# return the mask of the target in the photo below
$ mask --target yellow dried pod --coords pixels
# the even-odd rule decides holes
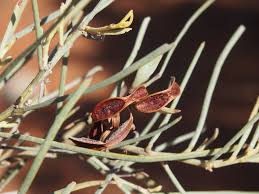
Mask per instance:
[[[83,35],[87,35],[84,33],[89,33],[93,35],[120,35],[130,31],[131,29],[133,29],[128,27],[132,24],[134,17],[133,10],[130,10],[118,23],[114,23],[101,27],[94,27],[88,26],[84,29],[79,29],[82,31]]]

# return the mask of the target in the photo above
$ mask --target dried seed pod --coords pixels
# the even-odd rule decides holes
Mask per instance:
[[[139,111],[145,113],[151,113],[159,111],[163,108],[180,94],[180,89],[179,85],[175,82],[173,82],[168,88],[168,89],[152,94],[142,99],[138,102],[135,104],[135,108]]]
[[[104,120],[110,118],[123,110],[130,104],[127,97],[117,97],[115,98],[110,98],[103,101],[102,101],[95,106],[93,111],[92,112],[92,118],[94,122],[96,122]]]
[[[111,118],[122,111],[128,106],[136,101],[137,101],[147,96],[149,94],[144,86],[140,86],[140,87],[136,89],[129,95],[124,97],[120,97],[110,98],[102,101],[97,104],[94,108],[92,112],[92,118],[94,122],[96,122],[108,119],[109,118]]]
[[[131,130],[135,128],[133,121],[133,117],[131,113],[130,114],[130,118],[120,126],[119,127],[116,131],[115,129],[112,133],[111,131],[110,135],[106,138],[105,143],[105,147],[109,148],[110,147],[119,143],[125,139],[127,137]]]
[[[77,138],[75,137],[70,137],[69,139],[72,141],[77,145],[81,147],[91,148],[96,149],[103,149],[104,147],[104,145],[105,143],[101,141],[88,138],[84,137]]]
[[[104,131],[102,135],[101,136],[101,140],[95,140],[90,138],[82,137],[80,138],[72,137],[68,138],[71,140],[77,145],[84,147],[96,149],[101,149],[108,148],[119,143],[126,138],[130,131],[135,128],[134,124],[133,123],[133,118],[132,114],[130,114],[130,118],[126,121],[117,129],[112,132],[109,130]]]
[[[149,95],[147,90],[145,86],[143,85],[141,86],[137,87],[139,88],[133,89],[134,90],[130,91],[130,93],[129,97],[131,101],[135,102],[139,101],[144,98],[148,96]]]

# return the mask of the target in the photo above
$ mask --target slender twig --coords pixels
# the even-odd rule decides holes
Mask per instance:
[[[58,98],[59,90],[59,89],[50,93],[42,98],[40,103],[33,104],[29,106],[24,107],[23,110],[25,112],[31,111],[46,107],[50,105],[55,102],[60,102],[57,100],[64,101],[66,99],[67,95],[62,96]],[[66,84],[64,90],[65,88],[65,92],[73,88],[77,85],[83,80],[85,79],[86,75],[83,76],[78,78],[77,78]]]
[[[134,61],[142,44],[147,29],[151,19],[150,17],[145,17],[147,18],[144,18],[139,29],[136,40],[135,41],[134,45],[129,57],[128,58],[123,68],[124,69],[128,68]],[[119,82],[112,92],[111,96],[116,96],[116,92],[118,97],[120,94],[121,89],[122,85],[122,82]]]
[[[163,143],[157,146],[156,146],[154,150],[158,152],[163,151],[167,148],[169,148],[169,147],[177,145],[186,141],[192,138],[195,133],[195,131],[193,131],[188,133],[187,133],[179,136],[170,141],[166,142]],[[201,131],[204,132],[205,132],[205,130]]]
[[[127,69],[132,64],[135,59],[142,44],[145,34],[151,18],[150,17],[146,17],[142,22],[139,30],[132,50],[130,55],[127,60],[123,68],[123,69]],[[116,86],[113,91],[111,95],[111,97],[115,96],[119,96],[121,92],[121,88],[123,87],[123,83],[121,80]],[[124,186],[119,184],[118,187],[120,187],[123,191],[124,187]],[[96,157],[92,157],[90,158],[96,159]]]
[[[77,90],[73,93],[71,97],[63,107],[57,115],[52,125],[49,130],[44,142],[41,146],[39,151],[35,159],[34,160],[32,165],[23,182],[19,190],[19,194],[25,194],[28,190],[40,167],[44,159],[44,157],[48,151],[51,145],[51,143],[54,139],[64,121],[66,120],[66,116],[71,110],[75,104],[83,94],[86,88],[90,85],[91,81],[91,77],[90,79],[85,79]],[[95,72],[100,70],[98,67],[93,69],[91,70],[93,71],[89,71],[89,75],[91,75],[97,73]]]
[[[176,38],[174,42],[174,46],[172,48],[168,53],[164,62],[159,72],[157,78],[156,76],[153,80],[149,80],[149,83],[151,83],[155,80],[154,79],[158,79],[158,77],[160,78],[163,74],[174,52],[176,48],[179,44],[184,35],[185,35],[191,26],[195,21],[197,19],[198,19],[201,14],[216,0],[207,0],[200,8],[196,10],[196,12],[192,15],[184,26],[182,30],[180,32]]]
[[[183,153],[179,153],[157,152],[156,154],[149,156],[150,155],[142,156],[138,155],[138,156],[123,154],[116,153],[112,152],[107,152],[84,148],[54,141],[51,144],[51,146],[57,148],[70,151],[79,154],[94,156],[106,158],[119,160],[136,162],[143,163],[147,163],[156,162],[182,160],[196,158],[200,157],[200,158],[204,157],[213,156],[223,148],[216,148],[204,150],[188,152]],[[0,137],[7,138],[14,138],[32,142],[39,144],[42,144],[44,141],[44,139],[35,137],[34,136],[24,135],[16,135],[4,132],[0,132]],[[235,147],[234,147],[226,151],[233,152],[235,148]]]
[[[37,153],[39,151],[39,147],[37,146],[33,147],[29,146],[14,146],[4,145],[0,145],[0,149],[7,150],[12,150],[23,151],[27,151],[33,153]],[[54,153],[69,154],[77,154],[74,152],[69,151],[65,150],[52,148],[50,150],[49,148],[49,153]]]
[[[104,181],[96,191],[95,194],[102,194],[103,192],[110,183],[112,181],[113,177],[113,173],[110,174],[109,173],[106,177]]]
[[[157,121],[160,116],[160,113],[155,113],[153,117],[151,118],[142,131],[141,130],[140,136],[147,134],[151,129]]]
[[[149,62],[156,57],[166,52],[171,48],[171,44],[164,44],[162,45],[145,56],[134,63],[129,67],[102,81],[98,83],[93,86],[91,86],[85,91],[85,95],[103,87],[107,86],[120,80],[124,78],[132,73],[141,67],[145,64]],[[68,96],[62,96],[60,97],[55,97],[45,100],[41,103],[27,107],[23,107],[23,111],[29,111],[29,110],[41,108],[49,105],[58,100],[59,100],[63,101]],[[3,120],[11,115],[15,107],[13,106],[12,106],[0,114],[0,121]]]
[[[71,13],[70,10],[72,8],[72,4],[71,4],[55,23],[36,41],[21,53],[17,58],[12,61],[0,76],[0,86],[2,87],[6,81],[7,82],[22,66],[26,62],[26,58],[30,56],[34,51],[42,42],[52,31],[61,21],[63,17],[65,17]],[[82,0],[81,2],[83,2]]]
[[[259,122],[257,126],[257,127],[250,143],[248,147],[248,152],[254,148],[259,138]],[[251,115],[255,113],[254,110],[256,111],[257,107],[259,106],[259,97],[258,95],[256,102],[256,104],[252,112]],[[258,112],[258,109],[257,111]]]
[[[172,182],[181,194],[186,194],[186,192],[180,183],[177,179],[175,175],[173,173],[168,164],[162,164],[162,166],[165,171],[169,177]]]
[[[207,0],[200,8],[196,10],[196,11],[188,20],[176,38],[174,42],[173,46],[169,52],[168,53],[165,60],[159,73],[159,74],[161,77],[166,68],[177,46],[180,42],[183,37],[187,32],[191,26],[200,15],[216,0]],[[156,113],[151,120],[153,124],[154,123],[159,119],[160,113]],[[144,131],[146,133],[152,128],[147,126]],[[152,147],[151,144],[150,147]],[[153,125],[148,125],[151,126]]]
[[[236,159],[237,156],[244,145],[250,134],[253,128],[253,125],[251,125],[249,129],[249,126],[246,131],[243,134],[240,140],[239,139],[238,147],[232,154],[230,158],[231,160]],[[251,112],[250,117],[249,115],[249,119],[248,121],[252,119],[255,115],[257,112],[258,114],[259,106],[259,99],[255,104],[252,111]]]
[[[198,150],[202,150],[206,148],[207,147],[216,140],[219,134],[219,130],[217,127],[214,131],[213,135],[209,138],[205,138],[203,142],[201,144],[197,149]]]
[[[150,192],[146,189],[140,186],[125,180],[117,176],[114,176],[114,180],[117,181],[121,182],[121,183],[126,185],[139,192],[139,193],[146,194],[150,194]]]
[[[49,61],[47,65],[48,69],[41,71],[40,71],[29,85],[22,94],[20,98],[19,97],[16,103],[17,105],[18,103],[20,108],[21,107],[31,94],[32,90],[38,82],[45,78],[47,76],[51,73],[52,68],[56,65],[58,61],[72,46],[74,42],[77,38],[81,36],[81,32],[77,30],[69,36],[66,40],[66,42],[64,46],[60,46],[56,53],[54,49],[53,53],[54,51],[55,53],[51,61]],[[74,8],[68,13],[67,13],[68,11],[71,6],[68,7],[64,12],[59,20],[55,23],[53,29],[52,27],[52,31],[49,32],[49,35],[53,35],[51,33],[56,30],[57,25],[55,25],[57,23],[59,24],[63,22],[67,22],[70,19],[77,14],[78,10],[81,10],[86,4],[90,2],[90,0],[81,0]],[[83,27],[89,23],[94,16],[111,3],[112,3],[112,0],[107,0],[109,1],[102,1],[94,8],[92,12],[91,12],[86,16],[85,17],[81,23]],[[4,120],[4,116],[6,118],[11,115],[15,108],[15,106],[10,106],[7,110],[2,113],[4,114],[0,114],[0,120]],[[62,16],[67,14],[67,16],[68,17],[63,18]],[[0,82],[1,80],[1,75],[0,77]],[[44,36],[48,31],[43,35]]]
[[[40,20],[38,4],[37,0],[32,0],[32,4],[33,12],[35,27],[36,36],[37,40],[43,35],[43,30],[40,25]],[[38,57],[38,61],[39,63],[40,69],[43,69],[42,64],[42,47],[40,44],[37,48]]]
[[[13,39],[17,40],[23,37],[34,30],[35,26],[35,23],[33,23],[25,27],[21,30],[15,34],[14,35],[11,39]],[[61,11],[57,10],[55,11],[50,14],[46,16],[41,19],[40,20],[40,25],[43,26],[43,25],[48,23],[56,19],[60,16],[60,12]]]
[[[90,164],[97,170],[103,174],[105,174],[101,172],[107,172],[111,169],[110,168],[97,158],[95,157],[91,157],[87,159],[87,162]]]
[[[98,89],[102,88],[118,81],[124,78],[134,72],[147,63],[151,61],[158,56],[163,54],[169,50],[172,46],[172,44],[164,44],[149,53],[148,54],[132,64],[131,66],[102,81],[92,86],[91,86],[87,89],[86,90],[84,94],[88,94]],[[12,111],[12,110],[7,109],[6,111],[1,113],[0,116],[0,120],[7,117],[7,115],[10,115]],[[60,98],[53,98],[45,101],[44,102],[44,106],[52,104],[54,102]],[[63,100],[68,96],[63,96],[62,95],[61,100]]]
[[[68,184],[66,188],[64,188],[61,194],[70,194],[73,190],[74,192],[75,185],[76,187],[76,182],[72,181],[74,182],[72,182],[69,184]]]
[[[202,130],[204,126],[207,116],[210,104],[215,87],[221,70],[224,63],[228,55],[245,30],[245,27],[242,25],[238,27],[238,28],[234,33],[224,48],[219,57],[216,63],[206,92],[203,104],[198,123],[196,128],[196,132],[189,144],[187,149],[185,150],[187,151],[191,151],[195,146],[200,136]]]
[[[20,159],[20,161],[15,166],[8,169],[7,170],[3,176],[1,177],[0,182],[0,192],[13,180],[20,171],[24,165],[25,164],[24,160]]]
[[[187,84],[197,63],[205,46],[205,42],[202,42],[196,52],[188,68],[180,86],[182,92],[181,92],[180,96],[177,97],[173,102],[170,107],[171,108],[176,108],[177,105]],[[160,137],[161,133],[159,133],[150,140],[146,149],[150,151],[151,151],[152,148],[154,144],[157,140]],[[164,117],[164,118],[160,124],[160,126],[164,125],[170,121],[171,115],[169,114],[165,116]]]
[[[33,12],[35,27],[36,36],[37,40],[43,35],[43,30],[40,25],[40,20],[38,4],[37,0],[32,0],[32,4]],[[43,48],[41,44],[37,47],[37,51],[39,67],[40,70],[44,70],[43,61]],[[38,98],[38,101],[40,101],[44,94],[45,85],[45,81],[43,79],[40,83],[40,90]]]
[[[72,191],[77,191],[85,188],[97,186],[103,183],[105,181],[101,180],[94,180],[92,181],[88,181],[80,183],[77,183],[73,189]],[[53,193],[55,194],[62,194],[62,192],[64,189],[65,188],[58,190]],[[117,184],[115,183],[117,182],[114,181],[110,182],[110,184]]]
[[[259,113],[257,113],[249,122],[245,124],[245,125],[234,137],[229,140],[227,144],[214,155],[210,161],[211,162],[215,161],[217,159],[223,154],[227,152],[227,151],[231,149],[231,147],[244,133],[247,129],[248,128],[252,127],[250,126],[252,125],[259,120]]]
[[[61,74],[60,77],[59,91],[58,95],[59,97],[64,95],[65,93],[65,87],[67,74],[68,68],[68,64],[69,52],[67,52],[64,56],[62,60]],[[63,103],[64,102],[60,102],[57,104],[57,108],[58,110],[62,107]]]
[[[256,144],[258,144],[259,136],[259,123],[258,123],[256,128],[255,131],[255,132],[250,144],[249,145],[248,150],[247,148],[247,153],[250,154],[248,153],[255,149]]]
[[[162,132],[167,130],[168,129],[169,129],[180,121],[182,117],[179,117],[177,118],[171,122],[165,125],[160,127],[160,128],[149,133],[145,135],[135,138],[127,140],[124,141],[116,145],[111,147],[111,149],[122,147],[127,145],[142,141],[146,139],[150,138],[158,134],[158,133],[162,133]]]
[[[0,47],[0,59],[2,62],[2,60],[4,56],[14,43],[10,38],[14,33],[19,23],[23,12],[28,2],[28,0],[20,0],[22,1],[18,1],[17,4],[16,4],[13,12],[9,23],[8,25],[2,41]]]
[[[123,68],[124,69],[125,69],[131,65],[134,61],[142,44],[143,40],[145,36],[145,34],[151,19],[150,17],[145,17],[142,22],[139,29],[134,45],[129,57],[128,58]]]
[[[66,154],[76,154],[91,165],[106,177],[103,181],[89,181],[77,184],[72,182],[64,188],[55,192],[55,194],[68,194],[74,191],[92,186],[100,186],[95,193],[100,194],[111,184],[116,184],[125,193],[137,192],[146,194],[161,191],[161,184],[156,188],[156,182],[149,184],[150,180],[140,180],[145,181],[147,189],[121,177],[129,177],[138,179],[136,175],[139,171],[146,179],[149,175],[142,170],[134,169],[131,165],[137,163],[144,163],[159,162],[172,182],[181,194],[190,192],[186,192],[168,165],[161,162],[176,161],[204,168],[209,170],[239,163],[259,163],[259,125],[249,146],[250,150],[243,147],[254,125],[259,119],[258,110],[253,111],[248,122],[226,145],[220,148],[208,149],[208,145],[217,137],[217,130],[210,139],[205,139],[198,149],[194,149],[204,126],[213,92],[224,61],[232,48],[246,28],[241,25],[232,37],[220,55],[216,64],[207,90],[198,124],[195,132],[182,136],[175,141],[164,144],[158,148],[162,150],[171,145],[192,138],[187,149],[183,152],[175,153],[152,151],[153,146],[162,133],[180,121],[181,116],[170,122],[171,114],[165,115],[157,130],[149,132],[160,117],[161,113],[156,113],[146,126],[140,136],[124,141],[104,151],[89,149],[72,145],[69,139],[61,143],[54,140],[64,122],[81,107],[75,105],[81,96],[114,83],[118,86],[113,90],[118,92],[117,96],[124,95],[126,87],[123,78],[139,70],[136,77],[140,77],[141,71],[155,60],[159,61],[151,67],[149,73],[142,77],[146,82],[146,87],[162,76],[176,48],[193,23],[215,0],[207,0],[189,19],[173,43],[164,44],[134,63],[136,57],[142,43],[150,18],[144,18],[132,51],[122,70],[110,77],[96,84],[89,87],[92,79],[91,75],[100,70],[98,66],[91,71],[75,92],[65,95],[68,58],[70,50],[78,38],[82,35],[82,31],[94,17],[115,0],[100,0],[91,12],[82,18],[83,9],[92,0],[83,0],[79,1],[69,0],[61,4],[60,10],[51,14],[45,18],[50,21],[59,17],[53,25],[44,33],[41,27],[45,21],[40,20],[37,0],[32,0],[34,23],[30,29],[28,27],[21,31],[20,36],[24,35],[34,28],[36,33],[36,41],[14,60],[10,57],[2,58],[16,41],[19,34],[14,34],[27,0],[20,0],[17,4],[13,15],[20,14],[18,20],[11,20],[11,28],[7,30],[0,48],[0,64],[10,63],[0,76],[0,88],[27,62],[37,49],[39,65],[39,71],[32,81],[13,104],[0,114],[0,121],[3,126],[12,126],[17,119],[21,120],[35,109],[47,106],[54,102],[57,103],[57,112],[54,121],[45,138],[38,138],[28,135],[21,135],[18,131],[0,132],[0,140],[7,141],[12,138],[25,141],[30,141],[40,145],[27,147],[18,145],[11,146],[7,144],[0,146],[7,153],[3,155],[2,166],[16,166],[18,161],[31,156],[34,160],[18,192],[20,194],[26,194],[45,158],[51,158]],[[63,59],[59,86],[56,97],[47,96],[43,98],[45,91],[45,81],[60,59]],[[181,83],[181,95],[174,100],[170,107],[175,109],[206,43],[202,43],[198,49]],[[17,167],[7,173],[0,182],[0,190],[20,171]],[[161,59],[167,51],[167,55],[157,75],[149,78],[157,67]],[[57,31],[59,35],[59,43],[51,52],[50,45]],[[37,99],[30,100],[33,91],[39,83],[41,88]],[[136,146],[139,142],[151,138],[146,148]],[[92,31],[85,31],[84,35],[91,35],[94,40],[95,35],[93,30],[98,28],[89,27]],[[85,124],[92,122],[91,117],[78,128],[82,129]],[[233,153],[229,159],[220,158],[225,152],[227,157]],[[68,132],[78,133],[76,126]],[[71,123],[82,122],[84,117]],[[131,17],[130,24],[133,18],[133,12],[130,10]],[[118,170],[128,174],[119,175]],[[112,24],[104,27],[108,29],[112,28]],[[240,151],[245,153],[237,158]],[[13,32],[7,36],[8,30]],[[134,78],[141,83],[141,79]],[[20,4],[24,7],[19,8]],[[117,148],[116,152],[112,151]],[[239,143],[235,144],[240,139]]]

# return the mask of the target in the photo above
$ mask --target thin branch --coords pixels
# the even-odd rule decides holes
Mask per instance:
[[[170,147],[173,146],[177,145],[186,141],[192,138],[195,133],[195,131],[193,131],[188,133],[187,133],[179,136],[170,141],[166,142],[163,143],[157,146],[156,146],[154,150],[158,152],[164,151],[165,149]],[[202,132],[202,133],[205,132],[205,128]]]
[[[174,42],[173,46],[169,52],[168,53],[160,71],[158,75],[162,76],[162,75],[166,68],[177,46],[183,37],[187,32],[191,26],[200,15],[216,0],[207,0],[200,8],[196,10],[196,11],[188,20],[176,38]],[[152,118],[151,120],[154,124],[156,122],[160,115],[160,113],[156,113]],[[150,127],[146,127],[144,131],[146,133],[152,128]],[[152,146],[153,145],[148,146],[151,148]],[[150,126],[152,125],[147,124]]]
[[[24,165],[26,163],[21,159],[15,166],[8,169],[7,170],[3,176],[1,177],[0,182],[0,192],[13,180],[20,171]]]
[[[124,78],[134,72],[147,63],[151,61],[158,56],[163,54],[169,50],[171,48],[172,44],[164,44],[149,53],[148,54],[132,64],[131,66],[102,81],[92,86],[91,86],[87,89],[86,90],[84,94],[88,94],[96,90],[104,87],[117,82],[118,81]],[[15,107],[11,107],[11,109],[8,109],[0,114],[0,120],[9,116],[12,112],[14,108]],[[44,106],[49,105],[58,100],[60,98],[54,98],[44,101]],[[66,96],[59,97],[64,100],[67,96]]]
[[[55,53],[51,61],[48,62],[48,69],[43,71],[40,71],[29,85],[22,94],[20,98],[18,98],[18,102],[16,102],[16,104],[23,105],[23,104],[31,94],[32,90],[36,84],[47,76],[51,71],[58,61],[72,46],[74,42],[77,38],[81,36],[81,32],[77,30],[68,37],[64,46],[60,46],[59,48]],[[51,29],[55,31],[57,24],[59,24],[62,22],[66,22],[78,13],[78,10],[80,10],[91,0],[82,0],[68,13],[67,13],[68,11],[71,6],[68,7],[64,12],[58,21],[54,24],[54,28]],[[93,11],[88,14],[81,23],[82,26],[87,25],[93,17],[112,2],[112,0],[108,0],[110,1],[105,1],[105,3],[99,3],[93,10]],[[15,106],[10,106],[7,110],[2,113],[4,114],[0,114],[0,121],[10,116],[15,109]],[[51,34],[53,31],[50,32],[48,30],[43,36],[49,32]],[[63,18],[62,16],[67,15],[67,17]],[[0,77],[0,83],[1,81],[1,75]]]
[[[257,126],[257,127],[250,143],[248,147],[248,152],[253,149],[258,141],[259,137],[259,122]],[[259,97],[258,95],[256,102],[256,104],[251,114],[252,115],[254,114],[254,110],[258,109],[257,108],[258,105],[259,107]],[[258,110],[257,111],[258,113]]]
[[[200,136],[202,130],[204,126],[207,116],[212,97],[218,78],[223,65],[226,59],[230,52],[241,36],[244,32],[246,28],[242,25],[238,27],[238,28],[234,33],[224,48],[219,57],[215,65],[209,84],[207,89],[199,119],[196,129],[196,132],[189,144],[186,150],[187,152],[192,150],[195,146]]]
[[[251,126],[247,128],[247,129],[243,134],[240,140],[239,139],[238,147],[232,154],[230,159],[235,159],[244,145],[250,134],[253,128],[253,125],[251,125]],[[257,112],[258,114],[259,106],[259,99],[255,104],[252,111],[251,112],[248,122],[249,121],[256,115]]]
[[[77,183],[73,189],[72,191],[76,191],[84,189],[90,187],[94,187],[99,185],[103,183],[105,181],[101,180],[94,180],[92,181],[88,181],[80,183]],[[62,194],[62,193],[64,189],[65,188],[58,190],[53,193],[55,194]],[[115,183],[117,182],[114,181],[110,182],[110,184],[117,184]]]
[[[259,120],[259,113],[257,113],[249,122],[245,124],[245,125],[234,137],[229,140],[227,144],[214,155],[210,161],[211,162],[215,161],[217,159],[223,154],[227,152],[227,151],[231,149],[232,145],[242,136],[247,129],[248,128],[252,127],[250,126],[252,125]]]
[[[202,42],[196,52],[190,64],[184,77],[180,86],[182,92],[181,92],[180,96],[177,97],[173,102],[170,107],[171,108],[175,109],[180,99],[187,84],[197,63],[200,57],[205,46],[205,42]],[[152,148],[154,144],[157,140],[160,137],[161,133],[159,133],[150,140],[146,149],[150,151],[151,151]],[[164,125],[164,124],[168,123],[171,117],[171,114],[167,114],[164,118],[160,124],[160,126]]]
[[[67,75],[68,68],[68,64],[69,52],[67,52],[64,56],[62,60],[61,74],[60,77],[59,91],[58,96],[60,97],[64,95],[65,93],[65,87]],[[63,103],[64,102],[60,102],[57,104],[57,108],[58,110],[62,107]]]
[[[171,122],[165,125],[160,127],[160,128],[149,133],[145,135],[135,138],[127,140],[124,141],[116,145],[111,147],[111,149],[122,147],[127,145],[142,141],[152,137],[167,130],[168,129],[169,129],[180,121],[182,117],[179,117],[177,118]]]
[[[51,145],[51,143],[54,139],[64,121],[66,120],[66,116],[71,110],[75,104],[80,98],[83,94],[85,89],[89,86],[91,82],[91,78],[89,79],[85,79],[80,86],[71,96],[71,97],[63,107],[57,115],[52,125],[49,130],[44,142],[41,146],[39,151],[35,159],[34,160],[32,165],[23,182],[19,190],[19,194],[25,194],[28,190],[38,171],[42,163],[47,152]],[[100,70],[98,67],[93,69],[91,70],[93,71],[89,71],[89,75],[91,75],[97,73],[95,72]]]
[[[175,175],[173,173],[168,164],[161,164],[163,168],[169,177],[171,181],[175,186],[181,194],[186,194],[186,191],[185,190],[177,179]]]
[[[66,188],[64,188],[61,194],[70,194],[73,190],[74,192],[75,185],[76,187],[76,182],[72,181],[74,182],[72,182],[69,184],[68,184]]]
[[[26,60],[42,42],[52,31],[57,26],[59,25],[63,17],[65,17],[71,13],[69,12],[72,7],[72,3],[55,23],[36,41],[26,49],[17,57],[12,61],[0,76],[0,87],[1,87],[18,71],[24,64],[27,60]],[[85,1],[80,1],[83,2]]]
[[[35,23],[31,24],[27,26],[20,31],[15,34],[14,35],[11,39],[13,39],[17,40],[23,37],[34,30],[35,28],[35,24],[33,24]],[[40,20],[40,25],[43,26],[43,25],[48,23],[56,19],[60,16],[60,12],[61,11],[57,10],[53,12],[47,16],[46,16],[41,19]]]
[[[123,68],[124,69],[128,68],[134,61],[142,44],[147,29],[151,19],[150,17],[145,17],[142,22],[138,32],[137,37],[135,41],[134,45],[129,57],[128,58]],[[119,82],[112,92],[111,96],[116,96],[116,91],[119,97],[122,85],[122,82]]]
[[[110,174],[109,173],[106,177],[104,181],[99,187],[96,191],[95,194],[102,194],[103,192],[110,183],[112,181],[113,177],[113,173]]]
[[[32,0],[32,4],[33,12],[35,27],[36,36],[37,40],[43,35],[43,30],[40,25],[40,20],[38,4],[37,0]],[[40,44],[37,48],[38,57],[38,61],[39,63],[40,69],[43,69],[42,64],[42,47]]]
[[[4,56],[14,43],[14,41],[10,40],[10,38],[14,33],[19,23],[23,12],[28,2],[28,0],[21,0],[19,1],[18,1],[14,8],[14,10],[11,17],[10,21],[8,25],[2,41],[0,47],[0,60],[2,61]]]
[[[142,163],[160,162],[167,161],[178,161],[187,159],[198,158],[213,156],[221,150],[223,148],[216,148],[204,150],[188,152],[181,153],[177,153],[159,152],[153,155],[148,155],[144,156],[138,155],[137,156],[133,155],[121,154],[112,152],[96,151],[98,150],[89,149],[71,145],[69,144],[53,141],[51,144],[52,147],[58,148],[63,150],[67,150],[79,154],[94,156],[112,159]],[[0,137],[7,138],[12,138],[33,142],[38,144],[42,144],[44,141],[44,139],[35,137],[34,136],[24,135],[17,135],[9,133],[1,132],[0,133]],[[234,147],[228,150],[228,152],[232,152],[236,149]]]
[[[117,183],[117,181],[121,182],[121,183],[126,185],[139,192],[139,193],[146,194],[150,194],[150,192],[146,189],[140,186],[125,180],[117,176],[114,176],[114,179]]]

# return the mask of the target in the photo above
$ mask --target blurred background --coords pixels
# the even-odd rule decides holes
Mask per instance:
[[[246,122],[252,109],[259,92],[259,43],[258,39],[259,29],[259,1],[253,0],[249,1],[237,0],[217,0],[194,24],[185,36],[176,50],[162,79],[151,86],[150,91],[154,92],[166,87],[172,74],[180,82],[197,48],[202,41],[206,42],[205,50],[184,93],[178,108],[182,110],[183,119],[178,125],[161,137],[159,143],[173,138],[179,135],[195,129],[210,76],[217,58],[227,41],[239,25],[243,24],[248,28],[231,53],[225,63],[216,88],[206,123],[207,130],[203,135],[201,139],[212,134],[217,126],[220,130],[220,135],[212,147],[221,146],[229,140]],[[189,17],[204,2],[199,0],[146,0],[138,1],[118,0],[102,12],[91,22],[91,26],[100,26],[119,21],[130,9],[134,9],[134,16],[133,31],[122,36],[107,37],[104,41],[94,41],[81,38],[76,43],[71,51],[69,62],[68,81],[85,74],[87,70],[96,65],[101,65],[106,69],[96,77],[95,82],[102,80],[119,71],[123,66],[133,46],[140,24],[144,17],[151,16],[151,21],[138,57],[139,58],[151,51],[163,43],[173,41]],[[256,164],[245,164],[216,169],[212,172],[180,163],[169,163],[185,190],[259,190],[258,177],[259,169]],[[99,180],[104,178],[89,165],[75,157],[65,157],[55,160],[45,160],[31,188],[30,193],[44,194],[62,188],[73,180],[79,182],[90,180]],[[2,90],[0,94],[0,106],[2,110],[12,104],[38,71],[37,57],[35,56],[19,73],[14,76]],[[26,118],[20,130],[36,136],[44,136],[54,120],[55,107],[51,107],[37,111]],[[81,109],[73,119],[80,118],[86,111],[91,111],[95,103],[109,96],[113,86],[109,86],[84,97],[81,101]],[[170,191],[175,190],[167,176],[161,172],[160,164],[147,164],[143,165],[136,165],[137,169],[145,167],[150,174],[164,186],[164,191]],[[0,37],[2,38],[16,2],[15,0],[1,0],[0,5],[1,18],[0,31]],[[35,34],[31,33],[18,41],[9,54],[15,57],[25,48],[35,40]],[[39,2],[40,16],[45,16],[58,9],[61,1],[44,0]],[[17,31],[22,29],[27,25],[34,22],[30,3],[26,8]],[[60,66],[57,65],[49,79],[48,91],[52,91],[58,86]],[[7,190],[13,190],[18,188],[31,162],[30,161],[15,180],[8,186]],[[144,121],[148,121],[150,115],[137,114],[136,123],[138,131],[144,126]],[[115,186],[109,186],[105,193],[121,193]],[[186,144],[166,150],[170,151],[179,151],[184,149]],[[93,193],[96,188],[90,188],[77,193]],[[127,78],[128,84],[133,79]]]

